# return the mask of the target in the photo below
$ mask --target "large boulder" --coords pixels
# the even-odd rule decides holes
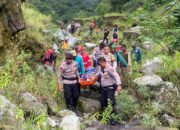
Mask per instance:
[[[142,72],[140,73],[143,73],[145,75],[151,75],[155,73],[159,68],[160,70],[161,64],[162,66],[162,61],[157,57],[156,57],[151,60],[147,60],[145,64],[143,66],[140,71]]]
[[[171,104],[172,101],[178,102],[179,92],[176,86],[171,82],[163,82],[159,84],[157,88],[156,86],[153,90],[154,93],[153,94],[155,101],[161,104],[167,104],[165,105],[170,104]],[[165,111],[170,111],[166,109]],[[169,107],[171,106],[166,106]]]
[[[47,98],[44,103],[47,105],[48,109],[48,114],[52,115],[58,113],[58,109],[59,111],[57,103],[53,98]]]
[[[104,130],[103,127],[103,126],[100,121],[98,121],[94,116],[94,118],[90,115],[92,114],[85,114],[83,119],[82,122],[82,123],[85,128],[85,130]]]
[[[101,111],[100,110],[100,105],[99,101],[98,101],[94,99],[92,99],[81,97],[79,100],[79,106],[82,111],[82,112],[87,113],[93,113]]]
[[[14,35],[25,28],[25,24],[22,13],[20,3],[21,5],[21,0],[0,0],[0,64],[1,64],[5,63],[6,59],[5,57],[6,55],[6,48],[10,45],[11,41],[9,38],[13,35]]]
[[[44,105],[36,99],[37,98],[33,96],[29,93],[23,93],[25,94],[21,94],[20,108],[24,110],[25,112],[30,113],[34,113],[38,115],[43,113],[47,113],[47,106]]]
[[[134,26],[136,27],[133,27],[128,30],[123,32],[123,39],[130,39],[135,40],[141,33],[141,31],[142,27],[138,26]]]
[[[153,74],[154,75],[149,75],[143,76],[139,78],[134,79],[133,82],[135,85],[139,86],[143,86],[156,87],[162,83],[163,81],[161,77],[157,75]]]
[[[73,112],[69,110],[65,110],[67,109],[60,111],[59,111],[56,116],[60,118],[62,118],[66,116],[72,116],[73,114],[73,116],[77,115]]]
[[[152,74],[154,75],[148,75],[138,78],[134,80],[133,81],[135,85],[139,88],[144,87],[148,87],[150,91],[149,92],[149,99],[154,102],[156,102],[161,105],[164,106],[162,109],[163,112],[170,114],[177,117],[178,115],[176,114],[177,104],[179,104],[180,100],[179,96],[179,92],[177,88],[172,82],[168,82],[162,81],[161,77],[158,76],[158,75]]]
[[[160,118],[161,121],[163,125],[168,126],[174,127],[178,127],[179,126],[180,128],[180,120],[178,120],[178,119],[167,114],[163,114]]]
[[[147,49],[145,50],[150,51],[152,49],[152,45],[153,46],[151,41],[144,41],[141,46],[143,47],[141,48]]]
[[[15,34],[20,31],[24,29],[25,28],[25,24],[22,13],[21,6],[21,0],[1,0],[0,3],[0,22],[2,22],[5,30],[10,32],[11,34]]]
[[[61,30],[61,29],[57,31],[54,35],[54,37],[56,37],[60,40],[58,41],[68,40],[68,44],[70,47],[74,47],[75,45],[79,40],[78,38],[74,37],[69,33],[64,30]]]
[[[60,128],[64,130],[81,130],[81,125],[80,121],[78,117],[74,115],[68,115],[70,116],[65,116],[62,120],[62,122],[60,124]]]
[[[4,97],[0,95],[0,128],[5,129],[11,130],[11,128],[14,129],[18,129],[20,130],[22,126],[24,119],[23,117],[17,118],[16,119],[17,115],[16,117],[16,111],[17,113],[19,109],[12,103]],[[7,127],[9,128],[6,128]]]
[[[79,23],[74,23],[75,25],[75,32],[81,31],[80,30],[81,28],[81,24]],[[70,34],[71,30],[71,25],[70,23],[67,27],[67,30]]]
[[[58,128],[61,122],[61,120],[59,118],[55,117],[48,117],[47,120],[47,124],[48,124],[50,128]]]

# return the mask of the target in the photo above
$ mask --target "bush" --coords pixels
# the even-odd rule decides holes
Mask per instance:
[[[174,56],[171,57],[167,55],[160,55],[159,57],[163,62],[162,68],[160,70],[159,68],[158,74],[166,81],[170,81],[177,85],[178,87],[179,83],[179,76],[180,74],[178,74],[177,69],[180,68],[179,60],[180,58],[180,53],[178,52],[177,51],[174,55]]]
[[[17,95],[22,92],[29,92],[38,97],[44,97],[46,98],[51,97],[58,98],[59,102],[60,102],[59,107],[60,109],[65,107],[64,99],[63,97],[58,95],[57,90],[57,79],[56,75],[46,73],[44,69],[41,69],[39,73],[38,73],[36,69],[33,70],[28,64],[26,61],[27,61],[29,55],[25,53],[22,50],[21,52],[13,50],[14,53],[9,52],[8,55],[7,60],[8,58],[6,65],[0,68],[0,90],[2,90],[5,92],[4,94],[15,102],[18,103],[17,99],[12,97],[14,97],[14,95]]]
[[[150,128],[153,130],[155,129],[155,127],[159,125],[159,122],[157,118],[148,114],[143,114],[141,121],[141,124]]]
[[[128,95],[126,91],[122,91],[121,95],[116,97],[116,106],[117,112],[121,117],[122,119],[127,120],[125,119],[130,119],[132,116],[138,112],[139,106],[140,105],[136,104],[132,96]]]
[[[142,7],[144,5],[144,1],[140,0],[133,0],[131,1],[130,1],[124,4],[122,8],[123,11],[127,11],[130,12],[134,11],[140,7]]]
[[[110,11],[111,7],[111,5],[109,1],[110,0],[102,0],[98,5],[95,11],[97,14],[103,15],[109,11]]]
[[[150,97],[150,88],[146,86],[137,86],[136,90],[137,94],[137,95],[140,99],[141,102],[143,99],[149,99]]]
[[[141,120],[140,120],[142,125],[149,127],[152,129],[155,129],[156,126],[160,125],[160,122],[156,116],[159,114],[159,111],[160,113],[163,107],[159,104],[155,102],[149,102],[146,104],[144,104],[145,113],[141,115]]]

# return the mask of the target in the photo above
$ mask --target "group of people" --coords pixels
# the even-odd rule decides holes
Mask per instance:
[[[58,91],[61,92],[64,90],[64,95],[66,103],[68,109],[76,112],[76,108],[80,94],[80,84],[79,82],[81,78],[86,72],[88,68],[93,67],[98,69],[97,73],[90,78],[93,80],[97,79],[100,84],[100,95],[101,93],[100,101],[102,112],[106,108],[108,104],[108,100],[110,100],[114,109],[115,102],[115,93],[120,94],[122,87],[122,81],[123,73],[128,73],[129,69],[129,54],[125,44],[118,45],[118,27],[113,27],[113,39],[110,43],[108,39],[109,31],[107,26],[104,31],[104,35],[103,40],[98,47],[96,47],[92,53],[92,56],[89,56],[85,51],[83,46],[77,45],[70,51],[65,52],[65,59],[59,68],[58,73]],[[140,64],[142,60],[142,56],[140,48],[136,47],[136,44],[132,43],[132,49],[130,54],[132,62],[136,62]],[[45,60],[44,65],[47,69],[47,66],[54,67],[55,60],[58,54],[56,50],[51,49],[51,55],[47,55],[51,58]],[[93,31],[93,27],[91,27],[89,31]],[[93,21],[91,21],[92,26],[94,26]],[[109,123],[114,124],[113,120]],[[45,58],[47,56],[44,56],[44,60]],[[61,88],[63,84],[63,89]]]

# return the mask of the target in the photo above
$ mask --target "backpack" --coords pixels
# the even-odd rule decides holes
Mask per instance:
[[[51,49],[49,49],[45,54],[42,59],[43,64],[44,63],[48,63],[46,62],[50,61],[51,55],[55,52]]]

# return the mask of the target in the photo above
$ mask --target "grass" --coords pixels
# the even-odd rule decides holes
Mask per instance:
[[[126,15],[121,13],[117,13],[113,12],[115,13],[107,13],[103,16],[107,18],[108,17],[117,17],[121,16],[125,17]]]
[[[39,12],[33,9],[28,7],[28,6],[23,5],[22,8],[22,10],[24,17],[26,25],[26,31],[28,36],[32,38],[36,41],[40,43],[46,43],[46,39],[41,32],[41,30],[46,29],[48,29],[51,25],[51,16],[49,16],[42,14]]]

